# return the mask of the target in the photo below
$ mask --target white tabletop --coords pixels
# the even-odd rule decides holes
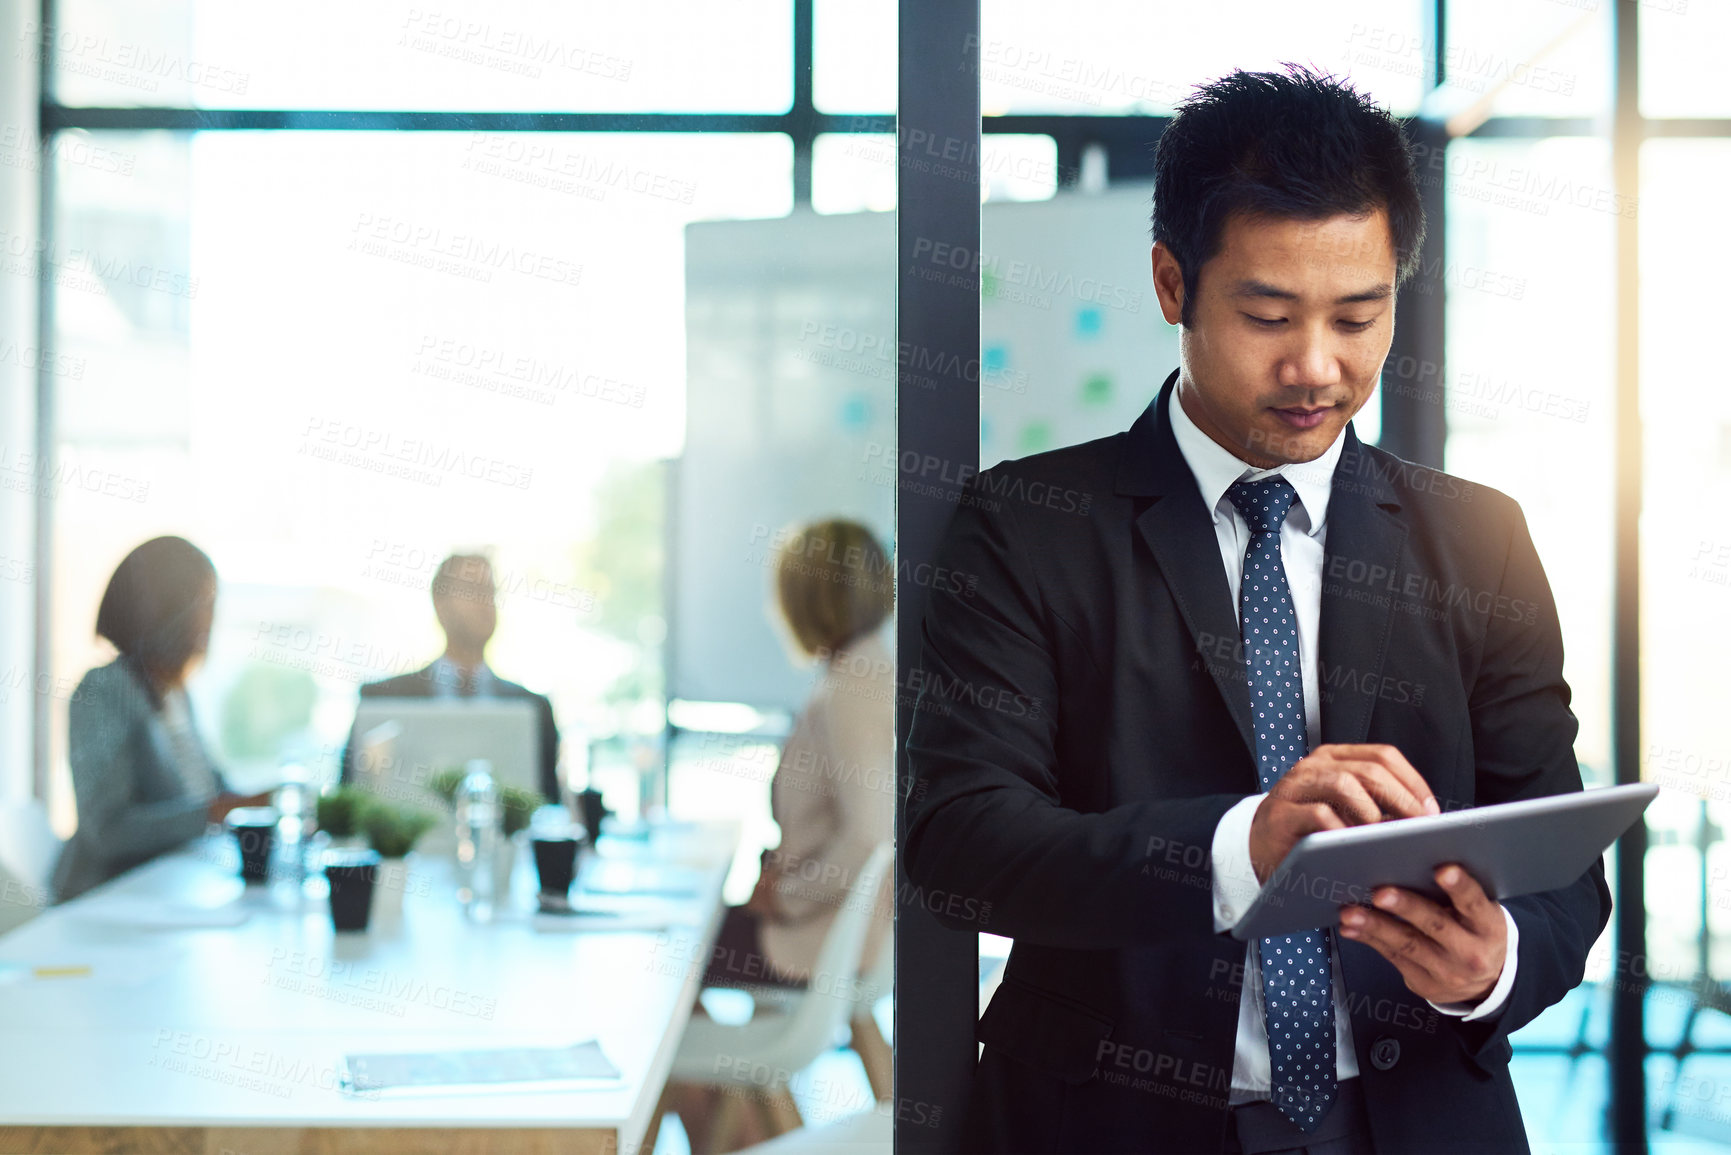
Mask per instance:
[[[213,836],[146,865],[0,938],[0,1126],[299,1128],[592,1128],[629,1150],[648,1124],[691,1007],[721,911],[720,892],[738,834],[734,826],[666,827],[642,844],[602,838],[602,856],[687,864],[700,881],[691,896],[618,896],[592,902],[668,912],[664,929],[552,932],[537,930],[527,908],[535,880],[526,860],[518,867],[515,907],[482,924],[463,917],[445,861],[409,859],[411,878],[399,917],[378,919],[365,934],[333,934],[321,881],[241,886],[231,839]],[[622,1075],[617,1081],[352,1094],[338,1086],[344,1053],[571,1045],[593,1038]],[[238,925],[148,927],[151,921],[236,921]]]

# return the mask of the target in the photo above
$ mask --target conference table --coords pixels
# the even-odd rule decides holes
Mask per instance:
[[[240,882],[234,840],[215,832],[45,913],[0,939],[0,1151],[127,1152],[270,1155],[280,1152],[638,1152],[668,1076],[722,913],[721,889],[739,838],[734,823],[660,823],[627,838],[606,833],[582,854],[574,903],[612,913],[555,921],[534,912],[534,867],[519,853],[512,898],[482,921],[458,903],[453,863],[443,856],[409,856],[399,904],[377,900],[368,931],[333,933],[323,878],[276,877],[250,887]],[[594,1041],[618,1075],[357,1090],[346,1055],[567,1048]],[[590,894],[585,879],[612,878]]]

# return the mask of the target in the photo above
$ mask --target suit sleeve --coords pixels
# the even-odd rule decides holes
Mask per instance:
[[[535,695],[539,721],[538,725],[540,789],[545,800],[550,803],[562,802],[557,768],[558,758],[558,735],[554,713],[550,699],[543,695]]]
[[[1572,746],[1579,726],[1569,706],[1571,692],[1563,677],[1563,644],[1554,600],[1523,515],[1514,505],[1506,562],[1499,589],[1489,605],[1490,617],[1469,699],[1470,723],[1476,762],[1475,805],[1485,805],[1582,790],[1582,782]],[[1503,904],[1518,928],[1517,967],[1513,985],[1500,1014],[1485,1020],[1446,1019],[1475,1059],[1491,1057],[1513,1033],[1582,982],[1587,956],[1610,918],[1611,900],[1601,856],[1579,880],[1565,888],[1508,899]]]
[[[111,680],[87,680],[69,706],[68,755],[76,802],[80,842],[111,874],[202,835],[207,823],[209,799],[184,795],[152,802],[136,801],[140,751],[145,738],[135,723],[139,715],[126,690]]]
[[[1137,801],[1102,812],[1083,813],[1065,804],[1065,778],[1104,773],[1100,766],[1065,766],[1059,761],[1060,671],[1055,661],[1048,613],[1035,570],[1036,556],[1055,566],[1064,562],[1022,533],[1015,501],[991,497],[988,470],[966,488],[940,548],[936,571],[962,574],[971,585],[941,583],[933,589],[923,618],[920,663],[903,677],[903,693],[914,695],[907,749],[910,777],[903,859],[909,880],[924,891],[922,904],[946,925],[1075,949],[1107,949],[1169,941],[1178,927],[1209,935],[1213,920],[1210,851],[1218,821],[1244,794]]]

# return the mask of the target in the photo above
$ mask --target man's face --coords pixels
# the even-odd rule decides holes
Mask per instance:
[[[1191,321],[1181,329],[1179,400],[1199,428],[1242,460],[1261,468],[1313,460],[1322,454],[1371,395],[1392,343],[1396,260],[1385,210],[1379,209],[1360,219],[1342,215],[1315,221],[1231,216],[1224,227],[1221,251],[1201,267]],[[1180,266],[1165,244],[1154,245],[1152,261],[1156,291],[1167,322],[1179,323],[1184,296]]]
[[[497,616],[495,602],[496,591],[490,567],[479,562],[465,565],[440,585],[440,591],[434,598],[435,613],[449,640],[460,645],[485,646],[495,632]]]

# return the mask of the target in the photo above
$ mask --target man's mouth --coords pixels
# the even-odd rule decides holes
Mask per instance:
[[[1306,429],[1319,425],[1330,407],[1322,407],[1311,409],[1293,407],[1289,408],[1275,408],[1271,410],[1293,428]]]

